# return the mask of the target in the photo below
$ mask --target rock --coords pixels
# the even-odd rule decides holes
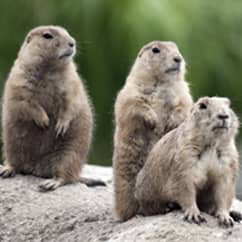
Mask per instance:
[[[100,178],[107,182],[108,187],[101,187],[89,188],[82,184],[72,184],[64,186],[52,192],[44,193],[40,193],[37,188],[42,179],[30,176],[24,176],[18,175],[14,178],[10,179],[0,179],[0,241],[7,242],[48,241],[69,242],[76,241],[85,242],[89,241],[128,242],[136,241],[140,242],[145,241],[166,241],[188,242],[207,241],[225,241],[234,242],[242,241],[242,224],[236,224],[232,229],[226,229],[218,227],[216,219],[206,214],[207,223],[202,225],[190,224],[183,220],[183,214],[179,211],[164,215],[160,215],[149,217],[136,217],[124,223],[116,222],[113,218],[111,213],[112,203],[112,168],[107,168],[87,165],[84,170],[83,175],[90,177]],[[235,200],[233,205],[234,209],[242,210],[242,202]]]

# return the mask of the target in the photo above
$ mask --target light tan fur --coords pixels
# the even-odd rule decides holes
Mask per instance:
[[[138,209],[138,204],[134,196],[134,189],[136,176],[143,166],[149,152],[152,147],[164,134],[178,126],[186,117],[190,111],[192,104],[192,100],[187,83],[184,78],[185,74],[185,63],[175,43],[171,42],[166,42],[154,41],[144,46],[139,53],[123,88],[118,94],[115,104],[115,118],[114,153],[113,158],[115,189],[114,198],[114,213],[117,218],[122,221],[126,220],[135,215]]]
[[[167,204],[170,202],[179,203],[185,214],[185,219],[191,222],[201,223],[205,221],[200,212],[199,208],[204,211],[217,216],[221,225],[232,226],[234,221],[229,215],[229,211],[235,191],[235,182],[238,172],[239,161],[238,154],[235,144],[235,137],[237,133],[239,124],[236,116],[229,106],[230,101],[226,98],[213,97],[211,98],[205,97],[200,99],[194,106],[191,113],[181,125],[164,136],[154,147],[150,153],[146,162],[143,168],[137,176],[136,188],[135,195],[141,206],[141,212],[145,215],[150,215],[164,212]]]
[[[30,174],[46,178],[51,178],[40,185],[41,190],[52,190],[67,183],[75,182],[80,180],[80,172],[86,160],[91,144],[93,125],[93,116],[89,100],[83,84],[78,74],[73,60],[76,50],[75,41],[64,28],[55,26],[41,26],[30,31],[25,40],[19,52],[5,85],[3,100],[2,125],[3,135],[3,150],[5,162],[5,166],[1,167],[0,174],[3,177],[7,177],[12,176],[16,173]]]

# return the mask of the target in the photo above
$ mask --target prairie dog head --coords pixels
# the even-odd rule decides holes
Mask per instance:
[[[76,48],[75,41],[64,28],[56,26],[41,26],[36,28],[35,28],[28,33],[18,55],[19,59],[25,63],[34,64],[44,64],[52,66],[54,65],[61,66],[71,61],[72,61],[74,54],[75,56]]]
[[[210,138],[215,137],[227,139],[228,138],[234,137],[237,133],[239,125],[238,118],[230,107],[230,101],[228,98],[216,97],[203,97],[198,100],[194,105],[191,115],[191,121],[197,133],[202,134],[206,137]]]
[[[145,73],[149,73],[150,76],[154,76],[155,78],[165,82],[166,81],[173,81],[179,79],[184,76],[185,72],[185,62],[177,46],[174,42],[158,41],[153,41],[144,46],[140,51],[135,62],[134,67],[137,70],[145,69]]]

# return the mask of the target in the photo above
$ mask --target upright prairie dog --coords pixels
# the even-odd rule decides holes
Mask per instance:
[[[141,206],[142,213],[146,215],[150,215],[163,212],[166,206],[170,202],[174,202],[179,204],[185,213],[185,219],[191,222],[199,223],[205,221],[199,209],[208,213],[217,216],[221,225],[228,226],[233,226],[233,218],[229,215],[229,211],[235,191],[235,182],[238,171],[239,162],[238,153],[235,144],[235,137],[237,133],[239,124],[236,115],[229,107],[230,103],[229,99],[216,97],[205,97],[198,100],[187,119],[176,129],[173,130],[163,137],[154,147],[150,153],[146,162],[143,168],[138,175],[137,179],[135,195]]]
[[[124,86],[117,96],[115,107],[115,122],[114,151],[113,160],[115,185],[114,202],[114,213],[118,220],[124,221],[135,215],[138,209],[138,203],[134,196],[134,191],[136,176],[143,166],[148,154],[152,147],[164,134],[178,126],[186,117],[190,111],[193,102],[189,90],[188,85],[184,78],[185,72],[185,63],[175,43],[171,42],[166,42],[154,41],[144,46],[139,53]]]
[[[1,167],[0,174],[3,177],[10,177],[17,173],[30,174],[41,177],[48,178],[52,178],[39,185],[42,190],[53,190],[62,185],[78,181],[84,182],[89,185],[102,183],[101,181],[89,180],[85,178],[80,178],[80,172],[85,162],[91,144],[93,124],[93,117],[92,112],[87,94],[80,78],[77,72],[73,60],[76,50],[75,41],[64,28],[53,26],[41,26],[30,31],[25,40],[19,52],[5,85],[2,118],[3,140],[3,150],[5,162],[5,166]]]

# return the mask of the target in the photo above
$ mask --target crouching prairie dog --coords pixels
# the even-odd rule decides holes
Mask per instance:
[[[3,100],[2,122],[3,138],[3,152],[5,161],[5,165],[0,169],[0,176],[5,177],[10,177],[17,173],[30,174],[45,178],[51,178],[40,185],[41,190],[53,190],[62,185],[73,182],[80,181],[89,185],[104,185],[101,181],[84,178],[80,178],[80,172],[86,160],[90,147],[92,137],[93,121],[93,117],[90,102],[83,84],[78,74],[73,60],[76,50],[75,41],[64,28],[55,26],[42,26],[34,29],[29,32],[19,52],[5,85]]]
[[[150,215],[164,212],[168,203],[173,202],[180,205],[185,214],[185,219],[191,222],[199,223],[205,221],[204,217],[201,215],[200,210],[204,211],[217,217],[221,225],[228,226],[232,226],[234,221],[229,212],[235,191],[235,182],[238,171],[239,162],[238,153],[235,144],[235,137],[237,133],[239,124],[235,113],[231,110],[229,99],[216,97],[205,97],[198,100],[187,119],[177,128],[173,130],[163,137],[154,147],[150,153],[146,162],[143,168],[137,176],[136,188],[135,195],[139,202],[141,207],[140,211],[145,215]]]
[[[185,62],[175,43],[171,42],[166,42],[154,41],[144,46],[139,53],[124,86],[118,94],[115,104],[115,123],[114,148],[113,160],[114,172],[114,214],[118,220],[124,221],[135,215],[138,209],[138,203],[134,196],[134,190],[136,177],[138,173],[143,166],[149,152],[154,144],[167,132],[175,128],[186,118],[190,111],[193,102],[189,90],[188,85],[184,78],[185,74]]]

